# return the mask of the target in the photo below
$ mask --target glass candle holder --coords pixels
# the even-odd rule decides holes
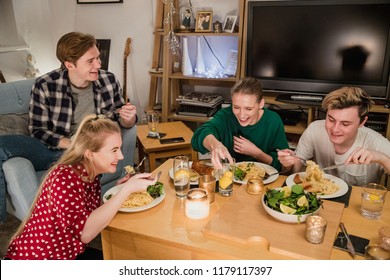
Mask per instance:
[[[252,177],[248,179],[247,186],[247,192],[250,194],[260,194],[264,192],[264,187],[263,178],[259,176],[255,176],[257,177]]]
[[[210,209],[209,201],[206,190],[198,188],[195,188],[188,191],[185,203],[185,213],[188,218],[195,219],[201,219],[206,218],[209,214],[209,207]]]
[[[390,251],[386,250],[382,247],[378,245],[369,245],[365,247],[365,259],[368,260],[390,260]]]
[[[199,188],[206,190],[209,198],[209,202],[211,203],[214,201],[215,197],[216,182],[216,178],[214,176],[210,175],[202,175],[200,176],[199,177]]]
[[[325,234],[327,223],[325,219],[319,216],[309,216],[306,220],[306,238],[310,243],[319,244],[323,242],[325,235]]]
[[[379,245],[386,250],[390,251],[390,227],[386,226],[382,226],[378,231],[379,241]]]

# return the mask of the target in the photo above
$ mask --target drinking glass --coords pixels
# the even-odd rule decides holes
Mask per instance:
[[[370,183],[367,185],[362,187],[361,192],[361,215],[369,219],[377,219],[381,216],[384,204],[387,189],[382,185],[374,183]]]
[[[189,158],[186,156],[176,156],[173,161],[174,186],[175,188],[176,196],[182,198],[186,197],[187,194],[190,188],[190,177]]]
[[[147,114],[147,119],[149,131],[148,130],[148,135],[152,137],[158,137],[158,131],[159,117],[159,113],[156,111],[148,111]]]
[[[227,160],[222,160],[221,165],[222,163],[222,168],[218,169],[219,187],[219,194],[222,196],[228,196],[232,195],[233,189],[233,180],[235,168],[235,160],[234,158],[232,163],[231,163]]]

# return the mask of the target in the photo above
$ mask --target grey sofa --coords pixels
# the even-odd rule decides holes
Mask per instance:
[[[19,157],[14,157],[3,163],[3,169],[7,186],[7,211],[22,220],[26,217],[35,198],[39,183],[46,170],[36,171],[29,160]],[[23,134],[28,135],[28,114],[30,95],[34,79],[30,79],[0,84],[0,135],[5,134]],[[117,180],[123,175],[123,167],[127,165],[134,165],[134,159],[136,144],[136,126],[130,129],[122,129],[122,134],[123,142],[122,151],[125,159],[119,162],[116,173],[112,174],[104,174],[101,180],[102,186],[102,194],[115,185]]]

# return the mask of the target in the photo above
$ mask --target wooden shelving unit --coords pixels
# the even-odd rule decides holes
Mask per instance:
[[[175,34],[180,41],[184,36],[188,37],[193,36],[220,37],[237,37],[237,46],[238,56],[236,76],[234,77],[220,78],[209,78],[194,76],[185,76],[178,72],[174,73],[172,67],[172,62],[173,58],[168,46],[167,42],[164,42],[163,51],[163,62],[162,85],[162,111],[161,118],[163,123],[169,120],[178,120],[194,122],[204,122],[208,120],[208,118],[177,115],[175,113],[175,109],[177,108],[176,99],[180,93],[182,84],[195,85],[220,86],[231,86],[240,79],[241,68],[241,57],[243,28],[239,28],[238,32],[233,33],[221,32],[223,33],[201,32],[184,32],[176,31]],[[239,27],[243,26],[244,11],[246,0],[239,0]],[[168,26],[164,26],[164,36],[169,33]],[[175,24],[177,28],[179,25],[179,19],[176,13]],[[175,0],[176,4],[178,8],[179,1]],[[165,16],[167,11],[164,11]]]

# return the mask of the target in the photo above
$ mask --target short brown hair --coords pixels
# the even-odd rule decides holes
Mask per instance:
[[[325,96],[322,102],[322,107],[324,110],[335,109],[342,109],[351,107],[355,106],[359,107],[359,111],[360,121],[362,122],[367,115],[372,106],[374,102],[371,98],[365,91],[360,88],[356,87],[343,87],[331,92]]]
[[[96,41],[95,37],[89,34],[85,34],[80,32],[71,32],[62,36],[59,40],[57,44],[56,55],[61,63],[61,68],[65,68],[64,63],[67,61],[76,64],[77,60],[82,56],[92,47],[97,45],[97,41]]]
[[[239,81],[232,87],[231,92],[231,96],[232,96],[236,93],[241,93],[251,95],[255,95],[257,98],[258,103],[262,100],[263,96],[263,90],[260,81],[256,79],[251,77],[247,77],[247,78],[242,79]]]

